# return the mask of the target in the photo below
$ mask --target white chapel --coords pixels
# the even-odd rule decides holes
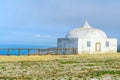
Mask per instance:
[[[87,20],[86,20],[83,26],[84,27],[74,29],[67,33],[68,34],[64,37],[66,38],[58,38],[57,43],[57,47],[60,48],[77,48],[77,52],[78,54],[87,53],[89,54],[100,53],[116,52],[117,52],[117,39],[115,38],[108,38],[105,32],[99,29],[93,28],[88,24]]]

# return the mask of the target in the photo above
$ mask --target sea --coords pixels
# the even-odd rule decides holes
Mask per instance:
[[[50,48],[54,48],[57,46],[43,45],[23,45],[11,44],[7,45],[9,44],[3,45],[4,44],[0,45],[0,55],[8,55],[8,50],[6,49],[10,48],[11,50],[9,51],[10,55],[17,55],[15,56],[19,55],[18,52],[18,50],[12,50],[13,49],[21,48],[22,49],[22,48],[27,49],[27,48],[34,49],[39,49],[37,48],[42,49]],[[24,50],[20,50],[20,55],[28,55],[28,50]],[[35,54],[37,51],[38,50],[30,50],[30,54]]]

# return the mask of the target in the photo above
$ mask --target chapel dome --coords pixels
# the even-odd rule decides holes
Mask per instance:
[[[103,31],[99,29],[92,28],[88,23],[87,20],[86,20],[83,27],[82,28],[78,28],[71,30],[73,31],[68,32],[68,35],[67,33],[66,38],[75,38],[88,39],[106,39],[107,37],[106,33]]]

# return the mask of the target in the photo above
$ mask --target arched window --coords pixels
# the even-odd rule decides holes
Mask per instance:
[[[91,47],[91,41],[87,41],[87,47]]]
[[[108,47],[109,47],[109,43],[110,42],[106,41],[105,46]]]

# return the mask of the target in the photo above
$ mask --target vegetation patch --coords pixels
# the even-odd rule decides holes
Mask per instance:
[[[108,77],[109,79],[110,80],[119,80],[120,78],[120,54],[113,54],[109,53],[111,54],[91,54],[71,55],[53,55],[37,56],[0,56],[0,79],[7,80],[34,80],[32,79],[39,80],[62,80],[60,79],[67,80],[89,80],[94,79],[103,80],[101,79],[107,80]],[[8,60],[6,59],[7,57],[8,59]],[[12,60],[9,59],[13,58],[12,59]],[[18,57],[18,59],[16,58]]]
[[[71,60],[60,60],[59,62],[62,64],[73,64],[80,63],[80,62],[75,60],[69,59]]]

